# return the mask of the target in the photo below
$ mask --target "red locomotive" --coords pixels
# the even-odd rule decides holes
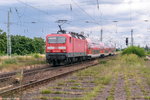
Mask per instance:
[[[115,48],[111,48],[107,46],[107,47],[102,43],[95,43],[91,41],[91,40],[80,34],[72,32],[67,33],[63,30],[61,30],[56,33],[58,34],[48,34],[46,37],[46,59],[48,63],[53,63],[54,67],[56,65],[60,65],[62,63],[70,63],[78,61],[80,61],[97,57],[102,57],[106,55],[109,55],[114,54],[115,50]]]

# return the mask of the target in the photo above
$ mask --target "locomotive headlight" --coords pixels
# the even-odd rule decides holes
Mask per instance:
[[[58,47],[58,49],[66,49],[66,47],[62,46],[63,47]]]
[[[47,49],[54,49],[54,47],[47,47]]]

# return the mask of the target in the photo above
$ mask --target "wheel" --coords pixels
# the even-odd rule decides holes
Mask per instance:
[[[60,65],[60,61],[56,60],[53,61],[53,66],[56,67]]]

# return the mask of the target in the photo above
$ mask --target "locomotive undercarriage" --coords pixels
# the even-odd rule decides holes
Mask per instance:
[[[88,57],[84,56],[69,57],[68,58],[67,54],[68,53],[47,53],[46,56],[46,61],[51,64],[52,62],[53,66],[65,65],[74,63],[79,62],[86,60],[87,60]]]

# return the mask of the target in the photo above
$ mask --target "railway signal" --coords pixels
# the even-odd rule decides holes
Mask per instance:
[[[128,38],[126,38],[126,44],[128,47]]]

